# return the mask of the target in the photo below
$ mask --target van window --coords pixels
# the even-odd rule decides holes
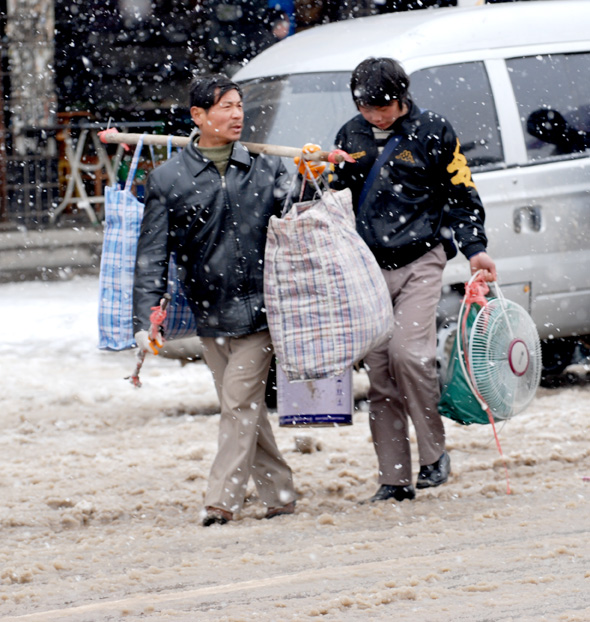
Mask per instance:
[[[344,123],[357,113],[351,95],[349,85],[350,73],[314,73],[258,79],[242,83],[245,119],[242,140],[247,141],[301,147],[308,142],[320,144],[324,149],[332,149],[337,132]]]
[[[590,131],[590,54],[586,53],[571,54],[539,55],[538,56],[509,59],[507,65],[515,93],[526,143],[528,157],[531,161],[561,156],[582,151],[590,146],[586,133]]]
[[[482,61],[434,67],[417,71],[411,75],[410,91],[413,99],[419,107],[436,112],[450,121],[458,135],[464,152],[471,167],[501,163],[503,158],[499,126],[492,94],[486,71]]]

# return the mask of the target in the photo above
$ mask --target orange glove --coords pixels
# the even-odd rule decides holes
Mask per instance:
[[[307,161],[303,158],[299,156],[294,158],[294,162],[298,167],[298,172],[308,180],[315,179],[322,175],[326,167],[326,163],[317,161]],[[308,143],[303,146],[302,151],[303,156],[322,150],[321,147],[316,144]]]

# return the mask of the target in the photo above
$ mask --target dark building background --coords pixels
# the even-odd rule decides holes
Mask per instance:
[[[267,0],[64,0],[55,0],[55,79],[60,110],[73,109],[93,110],[99,117],[136,114],[141,109],[142,115],[161,114],[161,108],[186,107],[187,84],[195,73],[211,70],[233,74],[242,64],[280,39],[272,32],[276,21],[283,15],[291,21],[291,33],[322,23],[386,12],[452,5],[458,0],[302,0],[278,1],[271,7]]]
[[[457,4],[457,0],[271,0],[161,0],[0,0],[0,228],[42,226],[49,223],[48,215],[61,201],[69,163],[64,156],[63,127],[74,138],[82,124],[153,123],[164,133],[188,134],[191,128],[188,112],[188,88],[192,75],[208,71],[222,71],[231,75],[251,58],[283,37],[319,24],[393,11],[412,10]]]

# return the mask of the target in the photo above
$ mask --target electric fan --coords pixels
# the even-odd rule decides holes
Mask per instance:
[[[536,326],[525,309],[516,303],[504,298],[497,283],[493,283],[497,297],[488,299],[481,307],[466,335],[459,336],[461,329],[458,330],[458,342],[463,349],[463,356],[459,359],[465,359],[466,374],[472,385],[472,391],[484,410],[489,410],[495,421],[506,420],[523,411],[533,399],[540,381],[541,371],[541,348]]]

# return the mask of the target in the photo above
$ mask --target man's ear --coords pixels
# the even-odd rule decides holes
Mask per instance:
[[[192,119],[195,124],[199,127],[203,124],[206,113],[205,109],[197,106],[190,107],[190,114]]]

